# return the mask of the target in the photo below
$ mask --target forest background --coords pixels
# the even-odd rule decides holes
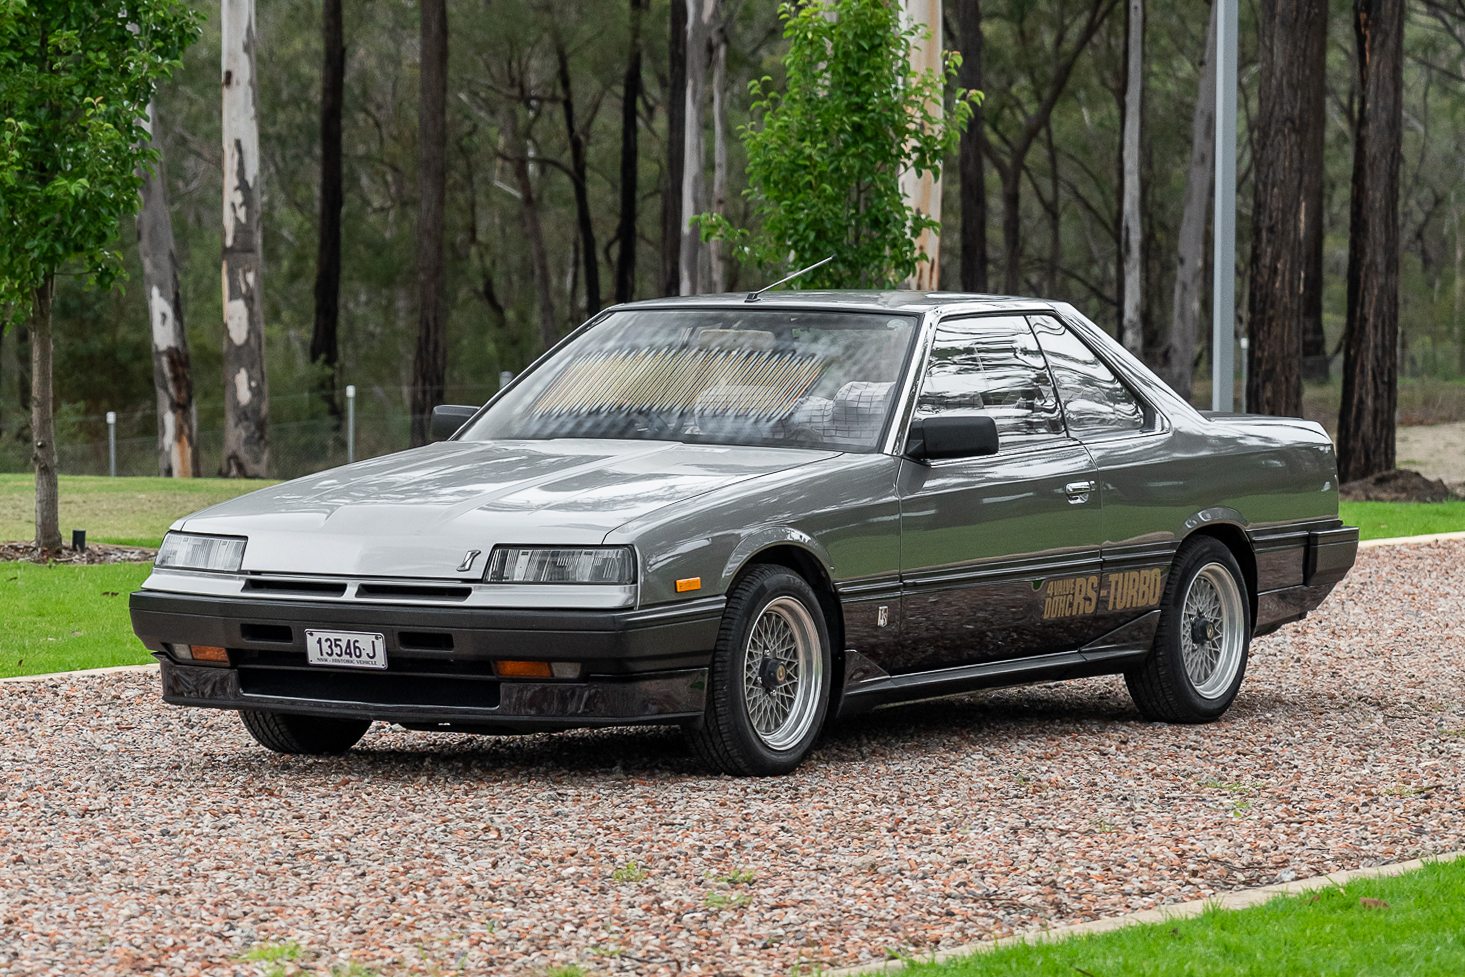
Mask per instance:
[[[543,350],[546,333],[562,335],[604,304],[683,289],[663,201],[680,201],[681,179],[668,138],[678,0],[456,0],[448,3],[445,255],[449,402],[480,403]],[[417,325],[419,10],[405,0],[363,0],[344,4],[343,203],[338,362],[333,369],[311,360],[320,197],[321,0],[259,0],[256,48],[262,176],[265,323],[270,400],[271,474],[286,477],[345,460],[340,416],[346,384],[357,388],[357,457],[407,447]],[[982,16],[987,276],[990,288],[1069,300],[1111,332],[1118,332],[1123,284],[1120,243],[1126,8],[1113,0],[985,0]],[[1465,12],[1458,0],[1410,0],[1405,40],[1401,221],[1400,372],[1406,383],[1465,390],[1465,61]],[[222,193],[219,5],[200,2],[205,34],[156,98],[155,143],[163,150],[193,373],[203,474],[218,472],[223,412],[220,200]],[[120,474],[157,474],[156,411],[149,326],[135,227],[130,219],[117,232],[131,286],[101,293],[74,279],[58,279],[55,309],[58,442],[63,473],[107,471],[105,412],[117,412]],[[1179,237],[1210,10],[1202,0],[1147,0],[1141,182],[1143,226],[1143,349],[1152,363],[1173,377],[1173,305]],[[1352,3],[1333,0],[1329,14],[1326,91],[1323,330],[1327,349],[1303,400],[1309,412],[1332,427],[1337,416],[1357,80]],[[707,206],[718,207],[717,126],[721,114],[726,178],[720,205],[734,226],[749,223],[738,128],[748,122],[749,82],[769,75],[778,84],[784,47],[776,0],[722,0],[714,37],[725,44],[726,71],[693,72],[709,86],[703,134]],[[1237,334],[1245,336],[1253,148],[1257,141],[1257,3],[1241,4]],[[0,339],[0,472],[29,470],[29,358],[23,329]],[[622,156],[629,57],[641,51],[640,91],[633,103],[637,135],[633,272],[622,255]],[[956,290],[963,280],[962,185],[955,154],[945,165],[940,283]],[[697,292],[765,285],[765,276],[707,251]],[[1209,267],[1204,274],[1191,398],[1208,407]],[[959,51],[962,27],[948,1],[943,45]],[[534,220],[542,230],[542,254],[530,245]],[[1013,162],[1026,133],[1031,146]]]

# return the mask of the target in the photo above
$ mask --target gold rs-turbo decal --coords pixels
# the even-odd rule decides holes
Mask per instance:
[[[1152,607],[1158,604],[1163,594],[1164,567],[1153,569],[1104,574],[1094,575],[1049,580],[1044,591],[1043,620],[1094,614],[1101,605],[1110,611]]]

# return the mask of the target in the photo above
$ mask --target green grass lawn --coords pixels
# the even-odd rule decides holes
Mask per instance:
[[[1414,977],[1455,977],[1465,973],[1465,860],[1444,864],[1428,864],[1422,870],[1395,877],[1363,880],[1294,897],[1284,897],[1241,911],[1214,910],[1195,918],[1138,926],[1058,942],[1009,946],[946,964],[918,964],[909,971],[914,977],[1118,977],[1358,977],[1365,975],[1410,975]],[[1360,899],[1381,899],[1388,906],[1370,907]]]
[[[87,566],[43,565],[21,562],[0,563],[0,658],[0,677],[146,663],[153,660],[133,633],[128,612],[128,594],[142,583],[152,568],[149,564],[110,564]]]
[[[1361,540],[1412,536],[1450,532],[1465,531],[1465,500],[1440,503],[1340,502],[1340,516],[1346,524],[1359,527]]]
[[[90,476],[62,476],[59,480],[59,511],[63,538],[69,543],[72,529],[86,529],[88,541],[157,547],[168,526],[180,517],[237,496],[276,483],[256,480],[212,479],[114,478]],[[0,474],[0,541],[34,540],[34,476],[29,474]]]

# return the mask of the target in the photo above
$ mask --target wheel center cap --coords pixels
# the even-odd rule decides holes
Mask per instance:
[[[1214,621],[1199,617],[1193,620],[1191,627],[1191,633],[1192,641],[1197,644],[1203,644],[1212,641],[1219,633]]]
[[[787,681],[788,675],[785,663],[778,659],[771,657],[765,657],[760,664],[759,675],[760,684],[766,689],[771,690]]]

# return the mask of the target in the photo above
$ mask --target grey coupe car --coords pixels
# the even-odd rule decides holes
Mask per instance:
[[[1199,413],[1074,308],[1058,302],[942,293],[793,292],[646,301],[608,309],[564,340],[482,407],[438,407],[433,421],[443,441],[267,488],[177,521],[163,542],[152,574],[130,600],[134,629],[160,661],[166,702],[237,710],[256,741],[281,753],[345,752],[378,720],[418,730],[506,734],[626,724],[678,724],[710,767],[737,775],[783,774],[804,760],[827,720],[890,703],[1036,681],[1121,673],[1142,716],[1192,724],[1221,717],[1242,685],[1250,641],[1314,610],[1355,562],[1357,531],[1340,523],[1334,451],[1321,426],[1298,419]]]

